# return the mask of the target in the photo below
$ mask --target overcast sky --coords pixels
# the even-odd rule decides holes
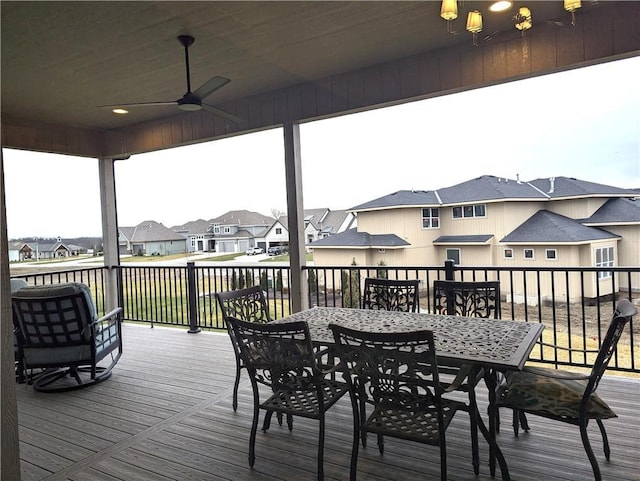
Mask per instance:
[[[345,209],[399,190],[431,190],[446,187],[486,174],[526,181],[541,177],[566,176],[615,186],[640,187],[640,56],[629,59],[509,83],[302,125],[301,130],[303,194],[305,208]],[[119,226],[133,226],[150,219],[170,227],[198,219],[213,219],[230,210],[248,209],[270,216],[273,209],[286,210],[283,138],[281,128],[203,144],[140,155],[116,163],[116,183]],[[4,149],[8,231],[9,239],[29,236],[56,237],[101,236],[98,160]]]

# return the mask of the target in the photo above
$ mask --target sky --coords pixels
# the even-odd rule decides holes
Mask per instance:
[[[454,185],[485,174],[527,181],[538,178],[566,176],[619,187],[640,188],[640,59],[633,58],[502,84],[337,118],[307,123],[300,125],[304,208],[346,209],[400,190],[433,190]],[[232,210],[246,209],[268,215],[286,210],[283,134],[280,128],[196,145],[137,155],[116,163],[115,170],[119,226],[133,226],[151,219],[170,227],[199,219],[212,219]],[[37,236],[70,238],[101,235],[98,160],[4,149],[8,239]]]

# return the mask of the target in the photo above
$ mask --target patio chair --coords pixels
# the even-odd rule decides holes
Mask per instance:
[[[584,350],[554,346],[555,348],[573,352],[598,354],[590,374],[584,374],[561,370],[525,366],[524,371],[507,372],[507,382],[500,394],[497,406],[503,406],[573,425],[579,426],[583,445],[592,467],[595,481],[602,479],[598,463],[588,438],[587,427],[590,420],[595,420],[602,436],[605,459],[610,460],[610,448],[603,420],[618,417],[596,393],[600,381],[614,353],[625,326],[637,312],[633,304],[625,299],[621,299],[618,303],[611,322],[599,350]],[[514,430],[517,435],[517,424],[514,424]]]
[[[22,287],[12,295],[13,316],[17,326],[18,354],[23,372],[40,368],[46,371],[30,379],[35,391],[58,392],[81,388],[101,382],[109,378],[122,353],[121,316],[122,308],[116,308],[99,319],[88,287],[81,283],[64,283],[55,285]],[[108,361],[106,365],[98,365],[104,360]]]
[[[239,346],[235,339],[234,333],[227,321],[231,317],[251,322],[263,323],[272,322],[269,311],[261,286],[256,286],[243,289],[216,293],[215,296],[219,305],[230,337],[232,342],[236,363],[236,375],[234,383],[233,398],[232,404],[234,412],[237,410],[238,400],[238,391],[241,373],[241,369],[245,368],[240,352]]]
[[[439,381],[437,359],[431,330],[397,333],[373,333],[353,330],[334,324],[330,324],[341,361],[340,365],[350,393],[353,413],[353,436],[350,469],[350,480],[356,480],[357,462],[360,441],[363,433],[371,432],[377,434],[379,451],[384,455],[384,437],[389,436],[440,447],[441,480],[447,480],[446,442],[445,432],[458,409],[466,409],[464,403],[443,398],[444,389]],[[364,398],[366,403],[373,406],[370,414],[363,421],[359,408]]]
[[[266,411],[262,429],[265,433],[269,429],[272,413],[286,414],[288,419],[294,415],[319,420],[317,466],[317,480],[323,480],[323,465],[325,414],[347,390],[346,384],[328,377],[329,372],[324,372],[319,369],[306,322],[299,322],[262,324],[242,321],[229,316],[226,321],[233,331],[239,347],[242,358],[250,377],[253,392],[254,410],[250,437],[249,456],[249,465],[253,467],[255,460],[255,442],[260,409]],[[269,387],[272,393],[266,401],[260,402],[260,384]]]
[[[472,317],[478,317],[499,319],[501,315],[500,300],[500,281],[458,281],[434,280],[434,313]]]
[[[24,369],[22,365],[21,355],[19,350],[18,339],[18,329],[16,320],[14,314],[13,324],[14,322],[14,355],[15,367],[16,379],[19,383],[23,383],[25,381],[24,374]],[[12,295],[20,289],[29,285],[24,279],[15,278],[10,280],[10,291]]]
[[[490,318],[500,319],[500,281],[458,281],[434,280],[434,313],[443,314],[458,316]],[[471,366],[465,364],[457,365],[444,365],[440,363],[440,374],[445,375],[445,379],[454,379],[454,383],[465,372],[473,377],[466,382],[458,383],[458,390],[468,393],[469,402],[467,406],[470,417],[470,425],[472,444],[472,461],[475,474],[479,474],[478,424],[475,415],[477,408],[475,393],[475,387],[485,373],[481,370],[473,370]],[[496,373],[499,379],[498,384],[504,383],[503,376]],[[499,423],[498,414],[496,413],[496,427]]]
[[[419,307],[419,280],[395,280],[380,278],[373,278],[369,277],[365,279],[363,300],[362,305],[362,309],[372,309],[392,311],[416,312]]]

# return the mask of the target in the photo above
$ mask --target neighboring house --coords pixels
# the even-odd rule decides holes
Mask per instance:
[[[119,227],[119,241],[121,248],[121,254],[123,250],[129,254],[142,256],[147,255],[167,255],[183,253],[187,253],[186,244],[186,239],[184,235],[177,233],[160,223],[153,221],[145,221],[134,227]]]
[[[9,242],[9,262],[15,262],[27,260],[35,257],[35,253],[33,248],[27,243],[21,241]]]
[[[336,210],[332,211],[326,207],[319,209],[304,209],[304,228],[305,244],[309,244],[317,240],[342,232],[344,232],[354,227],[356,223],[356,218],[354,214],[345,210]],[[284,246],[288,247],[289,243],[288,224],[288,216],[282,216],[273,223],[265,234],[265,241],[267,246]]]
[[[211,249],[218,253],[223,252],[231,253],[238,252],[243,252],[250,247],[263,247],[266,251],[266,246],[264,240],[264,234],[268,227],[272,225],[275,220],[271,217],[262,215],[258,213],[245,210],[237,210],[235,211],[230,211],[223,215],[209,221],[209,225],[206,232],[211,236],[207,238]]]
[[[621,265],[638,265],[640,254],[640,200],[633,200],[640,192],[564,177],[542,179],[526,182],[492,176],[483,176],[437,191],[400,191],[348,209],[357,214],[357,229],[316,241],[309,246],[314,249],[314,265],[348,265],[354,260],[359,265],[375,266],[383,262],[387,265],[402,266],[424,265],[431,266],[442,265],[445,259],[453,259],[457,264],[471,266],[562,266],[605,267]],[[585,289],[585,296],[605,295],[612,292],[611,272],[602,271]],[[628,279],[616,279],[616,287],[628,287]],[[541,288],[548,292],[550,281],[543,279]],[[514,293],[514,298],[520,298],[524,293]],[[631,283],[638,286],[639,279]],[[581,282],[572,278],[571,282]]]
[[[185,236],[187,240],[187,252],[211,252],[215,251],[215,242],[213,232],[208,231],[212,221],[207,221],[199,218],[198,220],[189,222],[183,225],[171,227],[172,230]]]
[[[87,253],[87,249],[81,246],[66,243],[65,244],[59,236],[55,243],[36,243],[32,250],[34,250],[38,259],[53,259],[79,255]]]

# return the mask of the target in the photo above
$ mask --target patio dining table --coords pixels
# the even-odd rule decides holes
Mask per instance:
[[[495,460],[499,462],[503,479],[510,479],[506,462],[496,442],[496,430],[497,408],[495,402],[498,372],[522,369],[543,329],[542,324],[519,321],[490,319],[426,313],[418,313],[347,308],[316,307],[273,321],[280,322],[306,321],[314,344],[326,346],[334,343],[333,336],[328,324],[334,324],[353,329],[370,332],[403,332],[419,330],[432,330],[438,361],[445,365],[449,363],[459,364],[462,362],[472,364],[476,373],[484,369],[484,378],[489,394],[489,428],[487,429],[478,413],[478,425],[490,447],[490,473],[495,476]]]

